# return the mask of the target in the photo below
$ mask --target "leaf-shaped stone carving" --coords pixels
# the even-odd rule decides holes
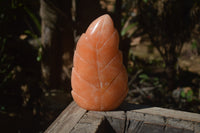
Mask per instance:
[[[91,23],[86,32],[82,34],[77,44],[76,49],[74,55],[72,74],[71,80],[72,86],[72,95],[77,104],[83,108],[90,110],[96,110],[101,111],[108,110],[112,110],[118,107],[126,96],[128,91],[127,83],[128,79],[127,75],[126,70],[122,63],[122,52],[118,50],[119,41],[118,31],[114,28],[113,22],[109,15],[103,15],[98,18]]]

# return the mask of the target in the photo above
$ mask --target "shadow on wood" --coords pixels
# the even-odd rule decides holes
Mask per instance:
[[[150,108],[150,106],[146,105],[138,105],[125,102],[124,102],[119,106],[120,107],[115,110],[124,111],[128,111],[140,109]]]
[[[117,110],[113,111],[99,112],[101,111],[88,111],[81,108],[74,102],[72,102],[59,116],[49,127],[44,133],[80,133],[78,132],[85,133],[135,133],[133,132],[142,133],[178,133],[176,132],[185,133],[200,133],[200,114],[190,113],[189,112],[177,111],[168,109],[138,105],[135,105],[127,103],[123,103]]]

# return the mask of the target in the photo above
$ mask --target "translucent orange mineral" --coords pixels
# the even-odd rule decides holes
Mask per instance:
[[[74,54],[72,74],[71,80],[72,86],[72,94],[73,98],[78,105],[83,108],[89,110],[103,111],[116,109],[122,102],[126,96],[128,91],[127,83],[128,79],[125,67],[122,63],[122,52],[118,50],[119,41],[118,31],[114,28],[113,22],[110,16],[106,14],[106,15],[101,16],[92,22],[85,33],[82,34],[77,44],[76,49]]]

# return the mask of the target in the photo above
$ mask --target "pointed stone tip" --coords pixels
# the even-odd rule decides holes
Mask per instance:
[[[86,34],[89,36],[93,36],[91,37],[95,40],[99,40],[97,39],[105,33],[111,32],[109,31],[113,32],[115,28],[114,29],[114,24],[111,17],[107,14],[105,14],[101,16],[96,19],[91,23],[86,31]],[[103,33],[101,32],[103,29]]]
[[[111,18],[109,14],[106,14],[102,15],[102,17],[111,19]]]
[[[105,21],[107,21],[113,23],[112,19],[109,14],[104,14],[106,15],[102,15],[102,19]]]
[[[113,25],[113,21],[109,14],[105,14],[97,18],[90,24],[88,28],[97,28],[95,27],[101,23],[103,23],[101,24],[105,23]]]

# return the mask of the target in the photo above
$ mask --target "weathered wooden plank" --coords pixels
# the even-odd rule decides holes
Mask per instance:
[[[91,112],[86,113],[82,118],[72,130],[70,133],[105,133],[109,132],[110,133],[114,133],[114,131],[106,119],[104,115],[96,113],[95,113],[91,111]]]
[[[138,133],[141,129],[140,128],[142,127],[143,123],[143,121],[140,121],[132,119],[133,120],[129,119],[126,121],[126,126],[125,133]]]
[[[81,118],[87,111],[86,110],[81,108],[74,102],[72,102],[59,116],[50,126],[45,132],[46,133],[69,133],[72,129],[78,122]]]
[[[140,129],[139,133],[150,133],[148,132],[153,133],[163,133],[164,132],[163,128],[164,130],[164,126],[163,125],[153,124],[147,123],[143,123]]]
[[[116,133],[123,133],[125,129],[126,115],[127,114],[123,111],[109,111],[103,112],[95,111],[91,111],[96,114],[105,116],[105,117],[113,129]]]
[[[189,130],[195,131],[196,132],[200,132],[199,127],[197,123],[200,123],[200,114],[193,113],[181,111],[174,110],[161,108],[157,107],[148,107],[150,108],[138,109],[130,111],[127,112],[127,115],[131,115],[130,114],[136,118],[134,119],[140,120],[151,123],[156,124],[160,124],[167,125],[178,128],[183,128]]]
[[[165,109],[156,107],[150,107],[146,108],[141,108],[129,111],[127,111],[127,123],[126,125],[130,125],[131,123],[135,124],[136,123],[135,120],[140,121],[144,122],[142,123],[147,123],[151,124],[152,127],[156,125],[156,127],[160,129],[158,125],[160,125],[160,127],[167,127],[163,132],[177,132],[175,131],[182,132],[196,132],[194,133],[200,132],[199,128],[200,122],[200,114],[193,113],[181,111],[177,111],[169,109]],[[129,129],[129,126],[127,127],[126,128],[127,133],[129,130],[133,131],[139,128],[140,127],[134,127],[134,126]],[[150,131],[151,130],[149,126],[143,126],[141,131],[144,132],[142,131],[146,132],[148,127]]]
[[[156,115],[149,114],[145,113],[136,112],[133,110],[134,111],[129,111],[125,114],[127,114],[127,120],[131,119],[129,120],[135,119],[133,120],[143,121],[147,123],[158,124],[165,124],[165,117],[160,116]]]
[[[128,107],[128,103],[123,111],[123,108],[112,111],[101,112],[99,111],[87,111],[81,108],[73,101],[61,114],[52,124],[46,131],[46,133],[74,133],[78,132],[85,133],[102,133],[106,132],[113,133],[111,132],[122,133],[133,133],[131,132],[144,133],[152,132],[159,133],[174,133],[178,132],[189,133],[200,133],[200,114],[186,112],[160,108],[156,107],[150,107],[138,105],[132,105]]]
[[[190,130],[194,130],[195,124],[195,122],[191,120],[191,121],[179,119],[171,118],[168,117],[166,120],[166,124],[174,127],[187,129]]]
[[[195,123],[195,125],[194,129],[195,133],[200,133],[200,123]]]
[[[126,115],[124,111],[109,111],[105,112],[105,114],[106,118],[116,133],[124,133],[126,120]]]
[[[141,109],[136,109],[133,111],[142,113],[147,114],[145,113],[149,114],[161,116],[163,116],[167,118],[181,119],[184,120],[189,121],[193,121],[200,122],[200,114],[187,112],[175,110],[162,108],[158,107],[150,107]]]
[[[130,119],[127,123],[127,127],[126,128],[125,133],[150,133],[148,132],[155,133],[194,133],[194,131],[185,129],[183,128],[178,128],[164,125],[160,124],[145,123],[144,121],[132,120],[131,122]]]
[[[166,126],[165,129],[165,133],[193,133],[194,131],[189,130],[182,128],[182,129],[169,126]]]

